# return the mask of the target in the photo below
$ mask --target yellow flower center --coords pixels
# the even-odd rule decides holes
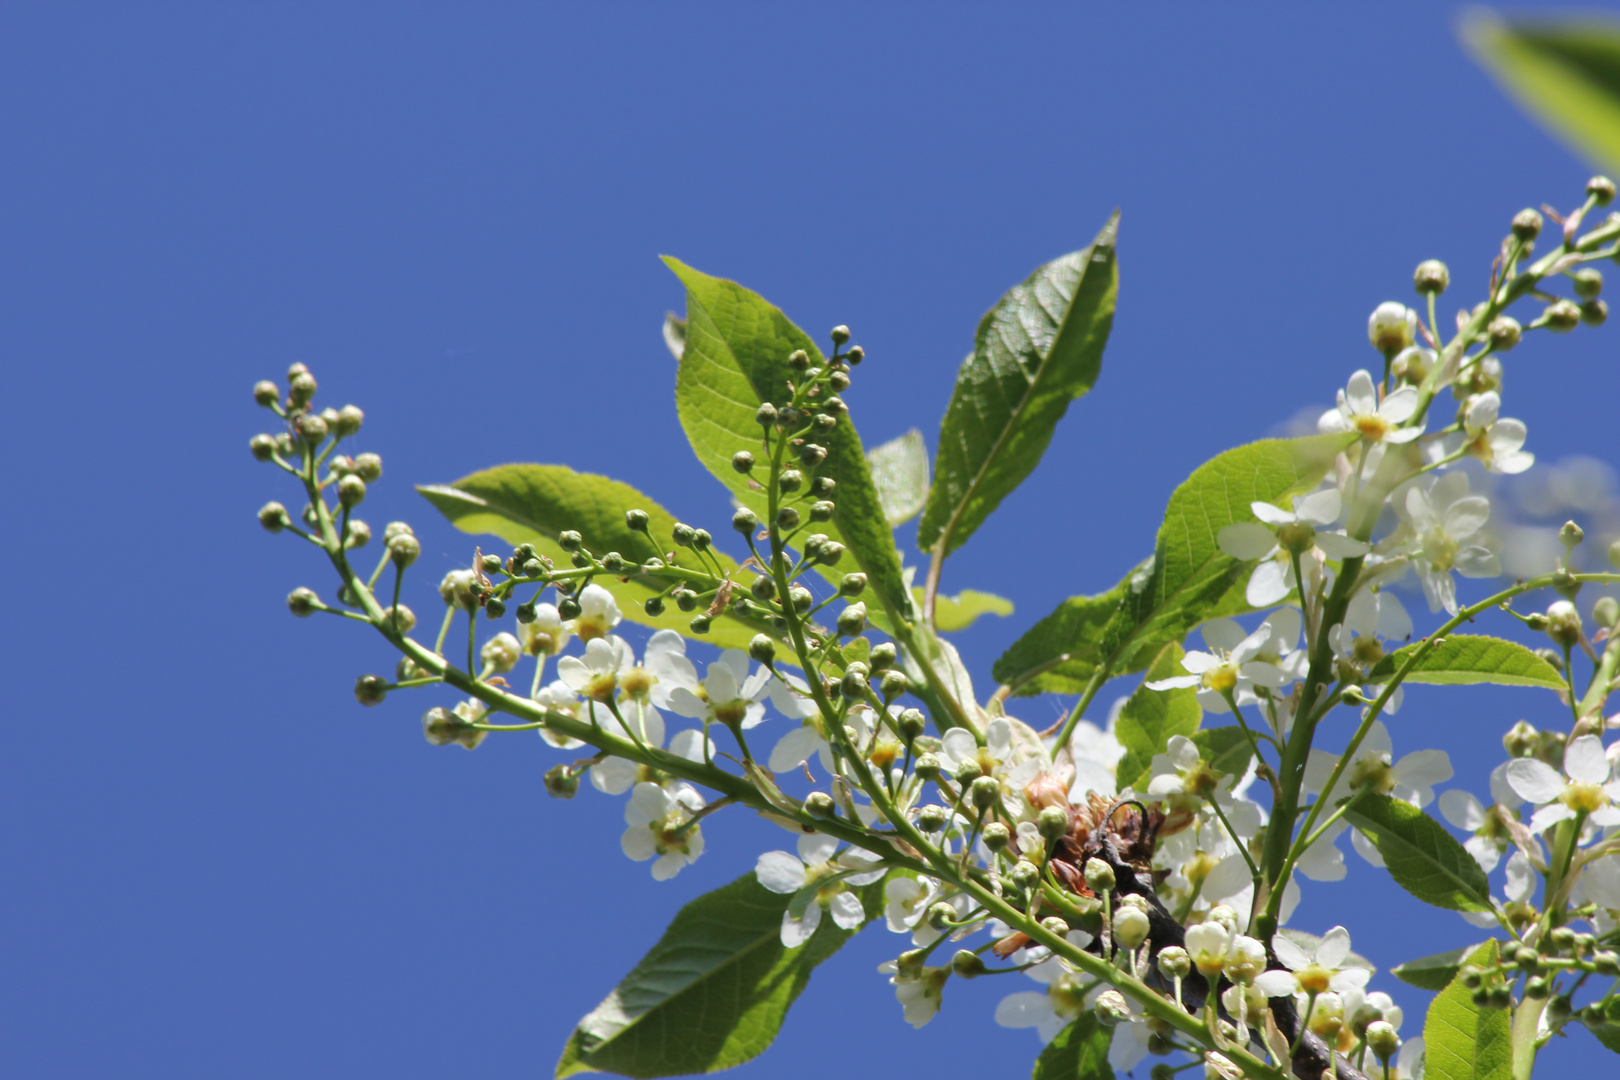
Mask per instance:
[[[739,698],[726,702],[713,705],[715,719],[727,725],[734,725],[744,720],[747,714],[748,702]]]
[[[1236,666],[1228,662],[1220,665],[1204,673],[1202,680],[1204,687],[1219,693],[1225,693],[1234,689],[1237,684],[1239,673]]]
[[[591,679],[584,691],[585,696],[599,702],[606,702],[612,699],[617,688],[618,682],[616,674],[610,672],[605,674],[597,675]]]
[[[1431,563],[1436,571],[1443,572],[1451,570],[1455,564],[1456,555],[1460,549],[1460,544],[1446,533],[1443,528],[1437,526],[1423,536],[1421,543],[1423,557]]]
[[[1374,414],[1365,414],[1354,417],[1353,422],[1356,429],[1367,441],[1380,441],[1389,433],[1392,425],[1386,420]]]
[[[1572,780],[1566,787],[1560,798],[1565,805],[1576,812],[1589,814],[1608,805],[1610,801],[1608,794],[1604,791],[1601,785]]]
[[[1393,789],[1395,783],[1392,766],[1381,758],[1362,758],[1353,764],[1349,773],[1349,779],[1352,786],[1358,788],[1369,786],[1374,793],[1387,794]]]
[[[1295,974],[1304,992],[1319,994],[1329,990],[1333,971],[1313,963]]]
[[[645,668],[636,667],[627,672],[621,681],[621,686],[624,693],[630,697],[637,700],[645,699],[656,680]]]
[[[886,769],[892,766],[902,750],[902,746],[897,740],[880,738],[875,743],[869,755],[869,760],[878,767]]]
[[[605,637],[610,629],[605,618],[580,615],[575,622],[574,634],[582,641],[587,642],[594,639]]]

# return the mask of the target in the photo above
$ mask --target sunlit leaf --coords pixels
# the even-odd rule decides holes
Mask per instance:
[[[968,628],[982,615],[990,614],[1004,617],[1013,613],[1014,607],[1012,601],[993,594],[972,590],[964,590],[954,595],[937,594],[935,598],[935,624],[940,632],[956,632]],[[912,592],[915,601],[920,606],[923,594],[921,587],[913,587]]]
[[[897,527],[918,514],[923,508],[929,489],[929,464],[922,435],[916,428],[879,446],[868,452],[868,464],[884,515],[891,527]]]
[[[1422,658],[1405,678],[1405,682],[1450,685],[1489,683],[1504,685],[1541,687],[1559,690],[1566,689],[1566,681],[1548,662],[1521,644],[1488,636],[1452,635]],[[1421,643],[1413,643],[1399,649],[1380,660],[1370,673],[1368,682],[1381,682],[1392,678],[1404,663],[1421,648]]]
[[[1488,879],[1478,863],[1440,823],[1415,806],[1387,795],[1364,794],[1345,812],[1345,818],[1373,842],[1395,881],[1417,898],[1435,906],[1462,911],[1492,911]]]
[[[1128,786],[1145,792],[1154,755],[1164,753],[1170,738],[1176,735],[1192,736],[1198,729],[1202,716],[1195,689],[1190,687],[1160,691],[1149,689],[1145,682],[1187,674],[1179,662],[1185,654],[1179,644],[1170,643],[1162,649],[1148,671],[1143,684],[1135,690],[1122,708],[1115,726],[1115,735],[1126,751],[1119,763],[1117,771],[1121,789]]]
[[[1464,984],[1464,975],[1460,973],[1432,1000],[1423,1028],[1426,1080],[1511,1080],[1511,1023],[1508,1010],[1478,1006],[1472,1002],[1473,991]],[[1473,968],[1493,967],[1497,960],[1498,943],[1493,940],[1476,947],[1465,960],[1465,966]]]
[[[1473,950],[1475,946],[1450,950],[1409,961],[1391,969],[1391,974],[1411,985],[1427,990],[1437,992],[1444,989],[1454,978],[1466,955]]]

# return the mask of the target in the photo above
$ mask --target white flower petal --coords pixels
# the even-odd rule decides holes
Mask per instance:
[[[1419,402],[1419,394],[1416,388],[1409,386],[1404,386],[1389,394],[1377,410],[1377,416],[1391,423],[1398,424],[1407,420],[1416,412]]]
[[[796,948],[808,941],[818,927],[821,916],[821,909],[819,904],[813,902],[806,907],[802,920],[793,920],[788,912],[784,912],[783,921],[780,933],[780,939],[785,948]]]
[[[1258,521],[1274,527],[1292,523],[1297,520],[1296,514],[1283,510],[1263,501],[1255,501],[1250,504],[1250,509]]]
[[[1485,824],[1486,816],[1482,803],[1471,793],[1461,789],[1450,789],[1439,796],[1439,808],[1442,815],[1454,827],[1470,831],[1478,830]]]
[[[1273,606],[1285,600],[1293,590],[1290,571],[1274,558],[1258,563],[1247,584],[1245,598],[1252,607],[1261,608]]]
[[[1588,784],[1602,784],[1608,782],[1610,769],[1600,738],[1593,735],[1584,735],[1570,741],[1564,754],[1564,771],[1571,779]]]
[[[829,903],[828,909],[835,924],[844,930],[856,930],[865,922],[865,914],[858,896],[854,892],[845,891],[835,895]]]
[[[801,860],[790,853],[778,850],[764,853],[757,858],[755,874],[760,884],[771,891],[780,894],[793,894],[806,884],[805,865]]]
[[[1335,532],[1318,532],[1315,537],[1316,547],[1329,557],[1339,559],[1356,557],[1365,555],[1372,550],[1372,544]]]
[[[1240,522],[1223,527],[1217,534],[1217,544],[1221,551],[1234,558],[1244,561],[1263,558],[1276,549],[1277,541],[1274,533],[1263,525],[1253,522]]]
[[[808,865],[813,865],[830,862],[838,844],[838,839],[817,832],[801,835],[797,845],[799,857]]]
[[[1563,792],[1564,778],[1556,771],[1544,763],[1531,758],[1519,758],[1507,763],[1506,781],[1515,793],[1526,801],[1539,804],[1552,802]]]

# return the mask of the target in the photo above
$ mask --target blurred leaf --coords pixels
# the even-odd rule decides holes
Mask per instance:
[[[997,595],[973,590],[965,590],[953,596],[936,595],[935,621],[938,632],[955,632],[969,628],[981,615],[990,614],[1004,617],[1013,613],[1015,607],[1011,601]],[[921,587],[912,587],[912,596],[920,607],[923,593]]]
[[[1443,990],[1454,978],[1466,955],[1478,946],[1450,950],[1417,959],[1399,965],[1391,969],[1391,973],[1403,981],[1418,988],[1436,992]]]
[[[1417,898],[1429,904],[1453,910],[1491,912],[1488,878],[1477,862],[1441,824],[1415,806],[1387,795],[1364,794],[1345,812],[1345,819],[1364,833],[1375,845],[1396,882]]]
[[[1192,628],[1210,619],[1249,611],[1243,597],[1251,566],[1221,553],[1215,535],[1228,524],[1253,518],[1248,504],[1258,500],[1284,506],[1286,497],[1315,487],[1338,452],[1355,439],[1350,435],[1263,440],[1224,452],[1201,466],[1172,493],[1152,557],[1137,566],[1114,589],[1092,597],[1071,597],[1017,640],[994,664],[993,675],[1019,693],[1080,692],[1100,665],[1108,664],[1113,675],[1129,674],[1146,666],[1167,642],[1181,641]]]
[[[1189,737],[1199,749],[1200,757],[1220,774],[1241,778],[1246,773],[1253,754],[1252,746],[1244,732],[1236,726],[1228,726],[1197,731]]]
[[[1435,997],[1428,1010],[1423,1029],[1426,1080],[1511,1080],[1511,1023],[1508,1010],[1479,1007],[1472,1002],[1472,990],[1465,986],[1460,973]],[[1493,939],[1474,949],[1464,962],[1467,967],[1481,968],[1494,966],[1497,959],[1497,944]]]
[[[803,349],[817,366],[825,363],[815,343],[765,299],[731,281],[710,277],[666,256],[665,262],[687,288],[687,334],[677,376],[676,396],[679,419],[700,461],[745,505],[764,516],[767,498],[754,482],[732,469],[731,459],[738,450],[762,451],[763,439],[755,414],[761,402],[786,402],[791,396],[786,383],[797,376],[786,362],[793,350]],[[912,616],[911,597],[903,582],[901,564],[853,423],[846,413],[831,432],[818,438],[829,454],[816,473],[836,480],[836,517],[819,530],[842,542],[867,576],[874,595],[889,611],[909,620]],[[837,568],[820,568],[834,582],[852,568],[846,563]]]
[[[1113,1080],[1115,1075],[1107,1059],[1113,1032],[1099,1023],[1093,1011],[1087,1010],[1065,1028],[1043,1049],[1034,1066],[1032,1080]]]
[[[1424,657],[1405,678],[1404,682],[1449,685],[1488,683],[1503,685],[1542,687],[1559,690],[1568,688],[1565,680],[1552,665],[1528,648],[1515,642],[1485,636],[1451,635]],[[1407,645],[1384,657],[1369,674],[1369,682],[1381,682],[1392,678],[1401,665],[1421,647],[1422,642]]]
[[[1620,23],[1608,18],[1590,17],[1530,22],[1504,22],[1489,15],[1478,15],[1464,22],[1463,38],[1478,60],[1490,71],[1527,112],[1589,158],[1612,170],[1620,170]]]
[[[793,897],[765,890],[752,872],[719,889],[699,897],[682,908],[658,942],[596,1009],[582,1019],[567,1044],[554,1074],[560,1078],[587,1071],[607,1071],[630,1077],[658,1077],[718,1071],[750,1060],[768,1048],[814,968],[854,936],[824,916],[812,938],[797,949],[787,950],[780,941],[781,921]],[[882,912],[882,880],[858,890],[869,919]]]
[[[904,434],[871,450],[867,455],[873,483],[886,519],[891,527],[897,527],[918,514],[926,501],[929,487],[929,466],[922,434],[915,428]]]
[[[1118,281],[1115,251],[1118,221],[1117,210],[1089,247],[1046,264],[1005,295],[978,324],[974,352],[963,362],[941,429],[933,486],[918,533],[918,545],[927,552],[941,545],[945,556],[960,547],[1000,503],[1036,467],[1071,400],[1087,393],[1096,380],[1113,317]]]
[[[1599,1021],[1595,1022],[1583,1019],[1582,1022],[1600,1043],[1606,1048],[1616,1053],[1620,1053],[1620,1025]]]
[[[613,550],[638,564],[655,555],[664,556],[653,538],[669,538],[675,520],[664,508],[627,484],[555,465],[521,464],[501,466],[469,475],[451,484],[419,486],[418,491],[463,532],[495,534],[512,547],[528,541],[558,566],[568,568],[570,556],[555,541],[560,532],[572,529],[581,532],[586,547],[600,557]],[[690,617],[671,607],[661,616],[646,615],[644,601],[662,590],[662,581],[636,573],[624,580],[605,575],[595,580],[613,594],[625,619],[647,626],[672,629],[689,636]],[[746,648],[754,634],[774,632],[765,623],[742,619],[727,609],[714,619],[710,632],[697,638],[723,648]],[[623,517],[628,509],[641,509],[649,513],[649,533],[645,535],[628,530]],[[728,573],[736,564],[719,550],[714,553]]]
[[[1170,738],[1176,735],[1190,736],[1197,731],[1202,718],[1202,709],[1196,699],[1196,690],[1190,687],[1159,691],[1149,689],[1145,682],[1188,674],[1179,663],[1185,654],[1180,645],[1173,642],[1164,646],[1150,667],[1143,683],[1131,695],[1121,710],[1115,728],[1115,735],[1126,751],[1117,768],[1121,789],[1127,786],[1145,792],[1154,755],[1164,753]]]
[[[686,337],[687,321],[671,312],[667,312],[664,321],[662,331],[666,346],[677,361],[681,359],[684,352]]]

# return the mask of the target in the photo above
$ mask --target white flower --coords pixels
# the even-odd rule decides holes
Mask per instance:
[[[605,702],[612,699],[618,690],[619,678],[634,668],[634,652],[623,638],[614,635],[588,640],[583,658],[568,655],[558,660],[558,677],[572,690],[594,701]]]
[[[1489,472],[1511,475],[1524,472],[1535,462],[1534,454],[1522,450],[1528,433],[1525,424],[1517,419],[1499,418],[1500,396],[1495,390],[1470,397],[1464,404],[1459,420],[1463,431],[1449,435],[1439,443],[1429,448],[1430,459],[1437,462],[1454,456],[1462,450],[1481,461]]]
[[[800,726],[791,729],[778,740],[768,760],[768,767],[774,772],[781,773],[804,764],[813,755],[817,755],[827,773],[835,772],[833,755],[819,710],[808,696],[808,688],[799,678],[790,675],[786,684],[780,679],[771,679],[767,693],[772,705],[787,718],[800,720]],[[865,735],[865,721],[852,710],[848,723],[860,726],[862,739]]]
[[[581,590],[578,600],[582,612],[574,619],[574,633],[587,642],[607,636],[621,622],[621,615],[613,595],[604,587],[592,584]]]
[[[1344,963],[1350,952],[1350,936],[1343,926],[1336,926],[1323,936],[1314,949],[1308,952],[1290,938],[1278,933],[1273,937],[1272,948],[1287,970],[1267,971],[1256,979],[1255,985],[1269,997],[1284,997],[1299,993],[1319,994],[1330,990],[1341,995],[1363,988],[1372,974],[1364,968]]]
[[[1069,792],[1071,803],[1083,804],[1087,795],[1092,792],[1111,798],[1117,794],[1117,768],[1126,751],[1113,732],[1117,716],[1117,710],[1111,713],[1106,731],[1088,720],[1081,720],[1075,726],[1068,747],[1075,769],[1075,775]],[[1120,704],[1127,700],[1122,698]]]
[[[1417,312],[1397,302],[1385,302],[1378,305],[1369,318],[1368,327],[1369,340],[1374,347],[1387,354],[1394,354],[1411,345],[1415,339],[1418,322]]]
[[[1043,1044],[1049,1042],[1087,1008],[1085,983],[1058,960],[1051,959],[1027,969],[1025,975],[1046,985],[1045,991],[1019,991],[1004,997],[997,1006],[994,1015],[996,1023],[1007,1028],[1034,1028]],[[1090,940],[1087,934],[1082,949]]]
[[[1318,564],[1325,558],[1341,559],[1366,554],[1372,546],[1338,532],[1321,531],[1316,527],[1329,525],[1339,517],[1343,501],[1337,488],[1328,488],[1305,497],[1294,497],[1292,513],[1259,501],[1249,504],[1257,522],[1238,522],[1222,528],[1217,535],[1217,544],[1226,555],[1245,561],[1262,560],[1254,569],[1246,589],[1246,599],[1252,607],[1269,607],[1284,601],[1298,584],[1294,579],[1291,553],[1298,552],[1303,563],[1308,556]]]
[[[700,826],[681,829],[703,805],[700,797],[694,806],[683,795],[673,795],[655,782],[637,783],[625,810],[626,830],[621,839],[621,848],[628,857],[637,862],[655,858],[651,876],[660,881],[674,877],[682,867],[696,860],[703,853],[704,845]]]
[[[1397,596],[1385,590],[1373,591],[1364,589],[1357,592],[1348,605],[1343,621],[1329,631],[1329,643],[1340,659],[1364,673],[1369,672],[1385,655],[1386,649],[1379,639],[1404,640],[1413,633],[1412,620]],[[1385,710],[1392,714],[1399,708],[1400,688],[1396,690]]]
[[[1534,894],[1537,875],[1533,864],[1523,851],[1515,850],[1509,857],[1506,863],[1504,896],[1507,903],[1522,904],[1527,903]],[[1497,924],[1497,918],[1492,912],[1460,912],[1465,920],[1476,926],[1494,928]]]
[[[1375,793],[1388,794],[1420,807],[1425,806],[1434,798],[1433,785],[1452,778],[1453,772],[1447,753],[1439,750],[1415,751],[1392,763],[1392,744],[1387,729],[1381,721],[1375,721],[1332,792],[1318,796],[1331,805],[1367,784]],[[1313,748],[1308,757],[1303,784],[1307,792],[1320,793],[1341,756]]]
[[[577,716],[579,699],[566,682],[558,678],[534,694],[533,700],[544,709]],[[584,745],[583,741],[563,735],[548,728],[539,728],[539,736],[552,746],[561,749],[573,749]]]
[[[924,967],[914,974],[900,972],[896,961],[891,960],[879,965],[878,972],[890,975],[890,983],[895,986],[896,997],[902,1006],[905,1020],[915,1028],[922,1028],[937,1014],[941,1001],[943,987],[950,975],[950,969],[943,967]]]
[[[1454,616],[1458,611],[1452,569],[1467,577],[1492,577],[1501,573],[1499,558],[1474,540],[1488,519],[1490,508],[1487,498],[1468,495],[1469,484],[1466,472],[1450,472],[1433,483],[1427,490],[1415,484],[1408,488],[1404,498],[1395,498],[1395,509],[1413,536],[1406,547],[1421,577],[1431,611],[1445,610]]]
[[[939,882],[929,877],[915,878],[903,876],[896,876],[885,882],[884,890],[886,903],[885,912],[888,928],[894,933],[913,933],[917,931],[928,909],[940,894]],[[934,932],[933,936],[937,939],[938,933]],[[913,942],[920,946],[923,942]]]
[[[1611,780],[1611,768],[1600,739],[1593,735],[1585,735],[1570,741],[1565,750],[1563,776],[1543,762],[1532,758],[1519,758],[1507,763],[1506,781],[1519,796],[1538,806],[1529,823],[1532,832],[1539,833],[1556,823],[1584,813],[1592,824],[1604,827],[1620,825],[1620,808],[1612,801],[1620,798],[1620,781]]]
[[[1571,893],[1571,904],[1577,906],[1590,902],[1599,909],[1591,922],[1599,934],[1607,934],[1616,927],[1616,915],[1620,913],[1620,856],[1607,856],[1585,863]]]
[[[1398,1031],[1402,1024],[1404,1017],[1403,1011],[1388,994],[1381,991],[1366,992],[1362,989],[1351,987],[1339,992],[1344,1003],[1346,1015],[1352,1017],[1364,1005],[1369,1005],[1379,1010],[1383,1020]]]
[[[1171,677],[1146,683],[1147,689],[1160,690],[1199,686],[1198,701],[1205,710],[1217,713],[1230,712],[1225,695],[1231,692],[1240,705],[1254,700],[1252,687],[1257,685],[1270,689],[1281,688],[1286,678],[1275,664],[1257,658],[1265,648],[1274,626],[1265,622],[1254,633],[1246,635],[1241,626],[1232,619],[1214,619],[1202,626],[1201,635],[1210,652],[1188,651],[1180,663],[1191,675]]]
[[[706,721],[717,721],[747,729],[754,727],[764,719],[765,710],[760,700],[773,676],[763,667],[748,675],[748,656],[742,650],[730,649],[723,652],[709,667],[700,689],[678,685],[668,692],[669,707],[681,715]]]
[[[1318,423],[1318,430],[1325,434],[1356,432],[1368,443],[1384,442],[1398,444],[1412,441],[1423,433],[1424,425],[1398,427],[1417,413],[1419,394],[1415,387],[1404,386],[1388,394],[1380,404],[1377,387],[1367,370],[1358,370],[1351,377],[1345,390],[1339,391],[1337,408],[1323,414]]]
[[[656,632],[649,639],[643,655],[642,666],[648,677],[647,695],[654,705],[666,709],[672,709],[671,694],[678,687],[695,690],[699,685],[693,665],[685,655],[686,640],[673,630],[664,629]]]
[[[636,741],[631,731],[649,748],[660,749],[664,746],[665,724],[661,714],[653,705],[623,699],[618,705],[624,724],[604,705],[592,702],[588,707],[595,723],[606,732],[632,742]],[[638,782],[647,778],[644,767],[635,761],[615,756],[609,756],[590,767],[589,774],[592,785],[606,794],[620,795]],[[700,729],[688,729],[675,734],[670,743],[670,752],[694,762],[705,762],[705,736]],[[691,790],[690,798],[682,798],[695,809],[703,806],[706,800],[683,781],[670,779],[664,785],[672,794]],[[707,748],[712,759],[713,747],[712,740]]]
[[[873,865],[878,857],[859,849],[849,848],[834,858],[838,840],[818,833],[803,835],[798,842],[798,857],[782,850],[763,853],[756,863],[756,876],[761,885],[773,892],[792,895],[820,881],[842,875],[818,890],[797,918],[791,909],[784,913],[780,939],[786,948],[795,948],[809,940],[819,925],[823,909],[829,911],[835,924],[845,930],[857,930],[865,920],[865,913],[858,896],[848,890],[847,885],[866,885],[880,879],[886,871],[880,864],[876,869],[861,870]]]
[[[550,656],[556,654],[566,647],[573,633],[574,625],[572,621],[563,621],[556,606],[549,603],[539,603],[534,606],[535,618],[529,623],[518,622],[518,633],[525,651],[532,656]]]
[[[1226,926],[1219,922],[1209,921],[1188,927],[1185,934],[1185,946],[1193,963],[1201,973],[1207,977],[1218,973],[1222,970],[1233,936]]]
[[[1473,834],[1463,845],[1486,873],[1493,871],[1510,842],[1507,832],[1491,808],[1487,807],[1471,793],[1462,789],[1451,789],[1441,793],[1438,804],[1442,815],[1453,826]],[[1506,783],[1507,762],[1492,771],[1491,782],[1494,802],[1505,806],[1518,804],[1519,798]]]

